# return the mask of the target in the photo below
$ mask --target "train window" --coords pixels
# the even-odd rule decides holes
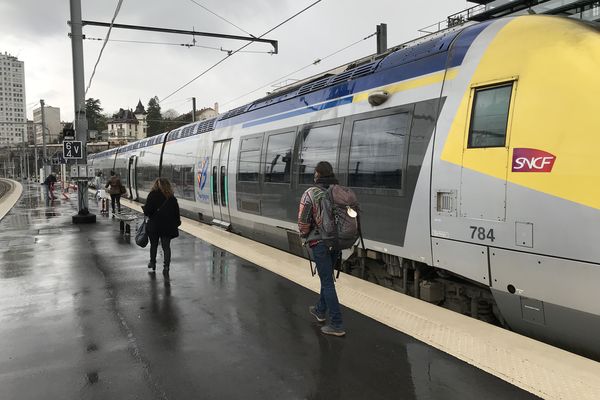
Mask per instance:
[[[276,183],[290,183],[290,175],[295,131],[280,134],[272,135],[268,138],[266,154],[265,177],[265,182]]]
[[[254,182],[258,182],[259,178],[260,164],[260,154],[262,143],[262,136],[242,139],[239,159],[238,181]]]
[[[217,170],[217,166],[213,166],[212,173],[211,185],[211,189],[213,194],[213,204],[218,205],[218,196],[217,185],[218,179]]]
[[[300,175],[299,184],[312,184],[314,180],[314,171],[318,162],[323,161],[329,161],[335,167],[337,158],[339,134],[340,130],[340,124],[335,125],[304,128],[302,132],[303,142],[300,155],[300,167],[299,171]]]
[[[409,120],[407,113],[398,114],[355,121],[353,126],[350,149],[348,179],[349,187],[362,187],[396,189],[402,189],[402,170],[405,163],[404,158]]]
[[[505,147],[509,110],[513,84],[499,86],[475,89],[469,133],[468,144],[468,148]]]

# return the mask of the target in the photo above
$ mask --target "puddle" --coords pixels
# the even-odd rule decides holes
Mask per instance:
[[[94,384],[98,382],[99,378],[99,376],[97,372],[91,372],[86,374],[86,378],[87,380],[90,384]]]

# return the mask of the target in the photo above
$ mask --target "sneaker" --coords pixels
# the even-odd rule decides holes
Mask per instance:
[[[148,264],[148,269],[152,269],[154,271],[156,268],[156,263],[150,262]]]
[[[340,337],[345,335],[346,333],[344,329],[342,328],[336,328],[330,325],[326,325],[321,328],[321,331],[323,334],[336,336]]]
[[[318,322],[325,322],[326,320],[325,315],[321,313],[318,313],[315,306],[310,306],[309,309],[309,313],[315,317]]]

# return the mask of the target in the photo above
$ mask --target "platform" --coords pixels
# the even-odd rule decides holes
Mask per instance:
[[[343,275],[339,283],[341,301],[364,313],[342,307],[348,334],[343,338],[322,336],[318,324],[306,309],[316,301],[317,278],[311,278],[307,263],[304,272],[307,283],[296,283],[265,268],[274,263],[285,267],[298,261],[282,254],[274,260],[272,254],[257,247],[258,255],[248,253],[238,237],[227,239],[228,233],[187,220],[183,223],[180,237],[172,242],[173,255],[170,279],[147,273],[148,249],[141,249],[121,234],[117,220],[99,215],[92,199],[89,208],[99,216],[94,225],[71,225],[71,217],[77,210],[76,196],[45,205],[41,185],[27,185],[17,205],[0,221],[0,399],[78,398],[129,399],[392,399],[530,399],[536,396],[511,384],[509,376],[498,377],[483,371],[475,358],[468,363],[427,344],[393,328],[393,317],[385,324],[365,316],[376,299],[381,313],[397,313],[387,302],[398,294],[379,287],[388,298],[363,291],[362,285],[374,285]],[[581,380],[594,373],[592,361],[581,359],[580,382],[569,382],[572,397],[531,390],[547,398],[582,398]],[[441,321],[422,332],[434,338],[452,333],[453,326]],[[215,243],[222,241],[221,248],[196,238],[207,228]],[[260,266],[221,249],[232,245]],[[415,306],[414,328],[423,327],[419,307]],[[478,345],[468,334],[464,340],[467,345]],[[287,273],[301,274],[292,265]],[[513,355],[502,354],[510,362]]]

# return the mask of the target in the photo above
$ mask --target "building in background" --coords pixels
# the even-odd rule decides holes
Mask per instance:
[[[147,113],[145,109],[140,100],[139,100],[134,113],[139,123],[138,128],[136,135],[137,139],[147,138]]]
[[[134,112],[130,109],[125,110],[121,108],[108,122],[108,140],[111,146],[121,145],[141,139],[145,138],[147,135],[147,122],[146,118],[147,114],[140,100]]]
[[[0,146],[12,145],[21,143],[25,139],[26,129],[26,110],[25,87],[24,62],[20,61],[15,57],[5,52],[4,54],[0,53]]]
[[[33,145],[34,144],[35,136],[35,128],[34,121],[32,120],[27,120],[27,127],[26,142]]]
[[[214,109],[209,107],[196,111],[196,121],[200,121],[212,118],[218,116],[218,103],[214,103]]]
[[[62,128],[60,118],[60,108],[56,107],[46,106],[44,108],[46,132],[46,144],[54,144],[59,143],[59,139],[62,132]],[[40,145],[43,143],[42,130],[42,113],[41,106],[33,110],[33,120],[35,127],[35,138],[37,144]]]

